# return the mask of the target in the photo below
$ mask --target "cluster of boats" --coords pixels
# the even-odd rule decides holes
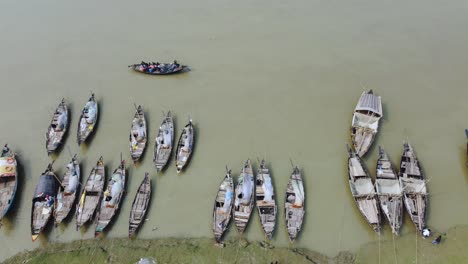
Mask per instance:
[[[403,154],[401,158],[399,174],[395,170],[389,157],[385,152],[383,148],[379,146],[379,157],[377,162],[376,179],[374,184],[367,168],[361,158],[367,153],[378,131],[379,121],[383,115],[382,110],[381,98],[377,96],[370,90],[362,94],[354,112],[351,131],[351,136],[353,143],[353,148],[348,147],[348,175],[351,192],[360,211],[368,223],[376,232],[380,232],[381,226],[381,212],[383,212],[389,223],[394,234],[398,235],[402,223],[403,209],[404,205],[418,231],[424,236],[423,232],[426,228],[426,208],[428,195],[425,176],[413,148],[409,143],[405,142]]]
[[[255,205],[257,207],[262,228],[267,239],[271,239],[276,225],[277,205],[275,199],[275,194],[271,176],[265,160],[261,161],[255,178],[250,160],[247,160],[244,165],[235,185],[230,170],[226,168],[226,174],[219,188],[215,199],[213,211],[213,223],[212,227],[215,239],[218,244],[222,244],[222,237],[228,228],[232,216],[238,231],[241,235],[245,230]],[[286,225],[290,241],[294,242],[298,235],[301,229],[305,213],[304,207],[305,195],[301,174],[298,167],[294,166],[289,182],[286,189],[285,210]]]

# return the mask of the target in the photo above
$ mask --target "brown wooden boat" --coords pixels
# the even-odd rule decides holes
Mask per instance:
[[[155,163],[156,168],[158,172],[162,171],[166,165],[171,155],[174,138],[174,127],[172,115],[170,110],[165,117],[160,127],[159,128],[155,143],[154,156],[153,162]]]
[[[192,120],[190,119],[188,124],[185,126],[179,139],[177,148],[176,157],[176,167],[177,173],[180,173],[182,170],[187,164],[191,157],[191,155],[193,151],[195,140],[194,136],[195,134],[194,127],[192,123]]]
[[[390,160],[384,149],[379,146],[379,157],[377,161],[376,188],[381,208],[383,212],[390,224],[392,231],[395,235],[398,235],[402,223],[403,209],[403,195],[398,176],[394,169]]]
[[[355,201],[358,208],[368,223],[376,233],[380,232],[381,222],[380,210],[376,192],[369,173],[361,159],[352,148],[348,148],[348,177],[351,193]]]
[[[254,205],[255,188],[253,172],[251,164],[250,159],[245,162],[241,174],[238,176],[237,185],[235,189],[234,214],[234,218],[235,224],[239,233],[242,234],[244,231],[249,221]]]
[[[301,230],[305,214],[305,195],[303,183],[301,174],[299,168],[295,166],[289,180],[286,191],[285,200],[285,210],[286,226],[289,237],[290,242],[293,243],[298,236]]]
[[[17,188],[17,163],[16,159],[15,154],[6,144],[4,147],[0,156],[0,228],[1,226],[2,220],[10,208],[14,200]]]
[[[216,198],[215,199],[213,211],[213,224],[212,228],[216,242],[218,243],[222,243],[221,240],[223,235],[227,229],[232,216],[232,210],[234,203],[234,187],[233,180],[231,176],[231,170],[226,169],[226,174],[222,182],[219,187]]]
[[[404,151],[401,159],[399,177],[400,175],[400,184],[403,191],[405,206],[417,230],[421,233],[426,227],[426,215],[427,197],[428,195],[425,176],[415,152],[412,146],[408,143],[404,143]]]
[[[129,140],[130,140],[130,151],[133,162],[136,163],[140,158],[146,146],[147,140],[147,131],[146,122],[143,110],[141,106],[138,106],[134,117],[132,123]]]
[[[32,201],[31,222],[31,229],[32,241],[34,242],[45,227],[50,218],[53,213],[55,198],[56,200],[57,187],[57,183],[56,176],[52,170],[52,163],[48,165],[48,166],[45,172],[40,176],[38,184],[36,186],[34,194]]]
[[[91,171],[89,176],[81,193],[80,197],[79,202],[76,209],[76,227],[78,231],[82,225],[83,225],[91,219],[95,212],[97,206],[100,202],[104,186],[105,176],[105,170],[102,155],[96,165]]]
[[[60,186],[58,188],[57,199],[56,199],[54,212],[55,226],[61,223],[68,215],[76,200],[76,196],[80,182],[80,168],[79,163],[75,155],[67,166],[65,173]]]
[[[63,142],[64,136],[67,131],[69,124],[68,108],[63,98],[61,102],[55,111],[50,125],[46,134],[46,147],[48,154],[54,152]]]
[[[262,160],[256,176],[256,187],[255,191],[256,199],[256,205],[259,213],[260,221],[262,227],[267,239],[269,240],[272,238],[273,232],[275,228],[276,220],[277,208],[275,198],[274,189],[271,176],[268,168],[266,164],[265,160]]]
[[[89,136],[93,131],[96,125],[98,117],[98,105],[95,99],[94,93],[93,92],[88,101],[85,105],[83,109],[79,120],[77,132],[77,141],[79,145],[85,142]]]
[[[144,178],[139,187],[135,196],[130,213],[129,222],[129,232],[128,234],[130,239],[134,235],[139,227],[143,221],[148,207],[150,202],[151,196],[151,180],[148,173],[145,173]]]
[[[131,68],[136,71],[139,72],[151,75],[166,75],[178,73],[182,72],[188,69],[188,67],[184,65],[181,65],[175,61],[172,63],[147,63],[143,62],[139,64],[130,65],[127,67]]]

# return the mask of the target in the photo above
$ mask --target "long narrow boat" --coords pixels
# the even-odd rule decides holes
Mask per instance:
[[[147,140],[147,130],[145,117],[141,106],[138,106],[135,113],[132,123],[129,140],[130,138],[130,151],[133,162],[136,163],[140,158],[146,146]]]
[[[85,142],[90,134],[92,133],[96,125],[98,117],[98,105],[95,99],[94,93],[93,92],[88,101],[85,105],[82,111],[79,121],[77,132],[77,141],[79,145]]]
[[[260,221],[264,232],[268,240],[272,239],[273,232],[275,228],[276,220],[277,208],[275,199],[274,188],[272,183],[272,179],[268,168],[266,164],[265,160],[262,160],[256,176],[256,188],[255,192],[256,196],[256,205],[259,213]]]
[[[302,178],[299,168],[295,166],[289,180],[286,191],[285,200],[285,212],[286,226],[289,237],[290,242],[293,243],[301,230],[305,214],[305,195]]]
[[[69,124],[68,108],[63,98],[61,102],[55,111],[48,129],[48,131],[46,134],[46,148],[49,155],[57,149],[63,142],[64,136],[67,131]]]
[[[89,176],[81,193],[80,197],[79,202],[76,209],[76,227],[78,231],[82,225],[83,225],[91,219],[101,198],[104,186],[105,176],[105,170],[103,161],[103,157],[101,156],[96,165],[91,171]]]
[[[154,153],[154,157],[153,161],[155,164],[157,172],[161,172],[166,165],[171,155],[174,138],[174,127],[172,115],[170,110],[165,117],[160,127],[159,128],[158,133],[156,139]]]
[[[147,172],[144,177],[144,178],[139,187],[134,199],[130,213],[129,222],[129,232],[128,234],[130,239],[134,235],[139,227],[143,221],[148,207],[150,202],[151,194],[151,180]]]
[[[118,209],[124,193],[125,187],[126,174],[125,169],[125,160],[121,159],[119,167],[115,169],[113,174],[110,178],[107,185],[106,190],[96,217],[97,221],[96,220],[95,237],[96,237],[104,230],[111,221]]]
[[[131,68],[136,71],[139,72],[152,75],[167,75],[181,72],[187,69],[189,67],[182,65],[181,65],[175,61],[172,63],[151,63],[141,62],[140,64],[136,64],[130,65],[127,67]]]
[[[15,154],[6,144],[4,147],[0,156],[0,228],[1,226],[2,220],[10,208],[15,196],[17,188],[17,163],[16,159]]]
[[[374,95],[372,90],[362,93],[354,112],[352,120],[351,137],[353,144],[355,150],[359,157],[361,157],[365,155],[371,146],[378,131],[379,125],[379,121],[383,116],[381,99],[380,96]]]
[[[390,224],[392,231],[395,235],[398,235],[402,223],[403,207],[402,190],[400,185],[398,176],[395,171],[389,158],[384,149],[379,146],[379,157],[377,161],[376,188],[381,208]]]
[[[223,235],[227,229],[232,216],[232,210],[234,203],[234,185],[233,180],[231,176],[231,170],[226,169],[226,174],[222,182],[219,187],[216,198],[215,199],[213,211],[213,223],[212,227],[216,243],[222,244],[221,240]]]
[[[32,241],[35,241],[39,235],[46,225],[53,212],[57,191],[57,187],[56,176],[52,170],[52,164],[49,164],[45,172],[40,176],[38,184],[36,186],[34,194],[32,201],[31,220],[31,229]]]
[[[467,158],[468,158],[468,141],[467,142],[466,146],[466,150]],[[467,138],[467,141],[468,139],[468,129],[465,129],[465,134]],[[465,164],[467,167],[468,165],[468,159],[467,160]]]
[[[234,220],[238,231],[241,235],[243,233],[249,221],[254,205],[255,188],[253,172],[251,164],[250,159],[248,159],[243,166],[241,174],[238,176],[237,185],[235,189],[234,214]]]
[[[80,168],[79,163],[75,155],[67,166],[64,176],[62,180],[62,185],[58,187],[57,200],[55,204],[54,215],[55,222],[55,226],[61,223],[68,215],[75,202],[78,189],[80,181]]]
[[[417,230],[422,233],[422,231],[426,226],[426,218],[427,188],[424,174],[413,148],[409,143],[404,143],[404,149],[400,165],[400,184],[403,191],[405,206]]]
[[[194,133],[195,135],[194,127],[192,123],[192,120],[190,119],[188,124],[185,126],[179,139],[177,148],[176,157],[176,165],[177,173],[180,173],[182,170],[186,165],[190,159],[194,146]]]
[[[369,173],[361,159],[352,148],[348,148],[348,153],[349,157],[348,162],[348,177],[351,193],[361,213],[376,233],[380,232],[381,218],[379,205],[376,192]]]

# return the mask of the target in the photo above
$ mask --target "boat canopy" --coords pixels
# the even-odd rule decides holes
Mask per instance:
[[[46,195],[48,195],[55,196],[57,192],[57,187],[55,178],[51,174],[47,174],[45,175],[41,175],[39,182],[36,187],[34,194],[34,198],[42,197]]]
[[[355,109],[355,111],[367,111],[372,112],[372,113],[381,117],[383,116],[381,100],[381,97],[379,96],[374,95],[373,93],[369,91],[370,92],[363,92]]]

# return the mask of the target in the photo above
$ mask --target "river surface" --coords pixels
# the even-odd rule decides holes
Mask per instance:
[[[467,126],[468,70],[468,5],[466,1],[337,1],[252,1],[240,2],[223,0],[179,1],[19,1],[5,0],[0,2],[0,89],[2,106],[0,139],[16,151],[21,165],[19,190],[14,205],[0,232],[0,260],[24,250],[55,242],[63,242],[94,237],[94,225],[77,233],[73,217],[55,229],[50,225],[34,244],[30,238],[30,215],[32,194],[40,174],[53,158],[56,173],[62,175],[72,152],[82,161],[82,183],[99,157],[103,155],[108,175],[119,165],[120,152],[128,162],[127,192],[116,220],[104,236],[127,237],[129,211],[135,194],[145,172],[150,172],[154,191],[147,219],[137,236],[141,238],[183,237],[211,237],[212,203],[228,165],[237,176],[244,161],[250,157],[258,168],[257,159],[265,158],[271,168],[279,208],[278,225],[271,244],[288,246],[283,210],[284,193],[291,170],[290,159],[302,169],[305,185],[307,211],[303,230],[296,244],[332,256],[343,250],[355,250],[363,244],[380,239],[366,223],[354,204],[347,181],[347,155],[345,144],[349,142],[349,128],[354,108],[363,90],[371,88],[382,97],[384,113],[379,134],[365,161],[374,177],[378,143],[383,145],[395,164],[399,164],[403,140],[411,140],[429,179],[429,227],[442,232],[455,225],[468,223],[468,173],[465,167],[465,137],[463,129]],[[165,172],[157,175],[152,162],[154,139],[164,111],[174,111],[177,137],[190,116],[193,120],[197,132],[195,153],[186,171],[177,176],[173,159]],[[45,134],[54,110],[63,97],[70,104],[71,126],[63,150],[57,155],[48,157],[45,148]],[[128,137],[135,104],[142,104],[146,113],[150,138],[142,163],[134,168],[129,161]],[[92,90],[100,104],[100,118],[96,133],[88,146],[77,147],[76,132],[80,112]],[[130,71],[126,66],[143,60],[170,61],[175,59],[190,66],[191,72],[163,77],[148,76]],[[264,238],[256,211],[244,236],[249,240],[260,240]],[[415,228],[405,214],[402,234],[414,234]],[[393,239],[386,222],[382,239]],[[239,236],[232,224],[228,237]]]

